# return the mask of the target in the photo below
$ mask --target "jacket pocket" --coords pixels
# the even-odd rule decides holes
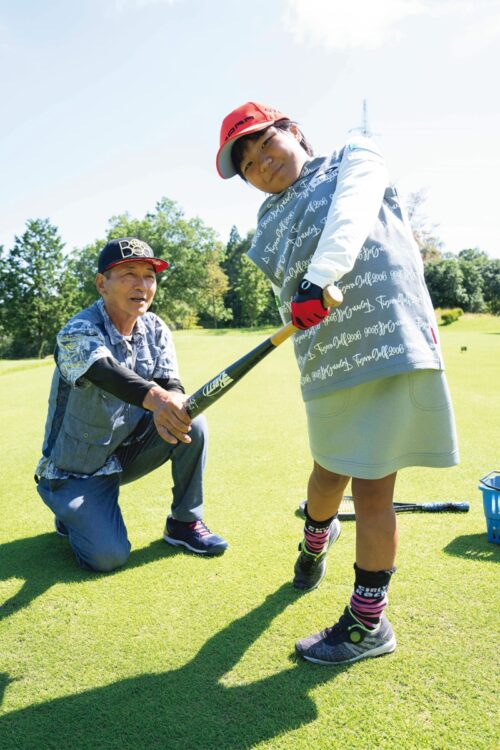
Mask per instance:
[[[55,445],[52,458],[57,467],[63,470],[80,474],[92,474],[104,465],[111,451],[110,446],[114,432],[109,425],[104,427],[90,424],[67,412],[64,423]]]

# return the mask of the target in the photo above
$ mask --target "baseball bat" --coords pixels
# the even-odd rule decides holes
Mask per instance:
[[[203,385],[194,393],[190,396],[186,403],[186,408],[192,420],[226,393],[265,357],[282,343],[292,336],[299,329],[290,322],[279,329],[272,335],[241,358],[231,364]],[[323,291],[323,302],[326,307],[335,307],[341,304],[343,297],[341,292],[337,287],[327,286]]]

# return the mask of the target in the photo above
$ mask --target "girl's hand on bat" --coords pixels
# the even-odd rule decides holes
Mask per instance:
[[[297,292],[293,298],[291,305],[292,321],[294,326],[303,330],[318,324],[329,314],[330,308],[323,305],[323,290],[317,285],[303,279],[300,284]]]

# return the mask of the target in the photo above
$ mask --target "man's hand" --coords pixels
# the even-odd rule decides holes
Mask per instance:
[[[176,391],[168,391],[155,384],[147,393],[143,403],[143,407],[153,412],[153,417],[157,431],[166,442],[174,445],[179,442],[190,443],[191,439],[188,434],[191,428],[191,419],[186,411],[185,404],[187,397],[183,394]]]
[[[323,305],[323,292],[320,286],[303,279],[298,288],[298,290],[292,300],[291,306],[292,320],[293,325],[300,329],[304,330],[317,324],[330,313],[330,308]]]

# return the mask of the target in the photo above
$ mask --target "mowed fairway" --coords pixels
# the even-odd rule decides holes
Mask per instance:
[[[51,515],[36,495],[33,473],[40,451],[52,365],[50,361],[0,362],[1,435],[0,540],[0,746],[1,750],[99,749],[240,750],[257,747],[284,750],[407,750],[494,750],[498,741],[498,569],[500,546],[488,543],[478,479],[500,465],[500,318],[468,316],[440,331],[460,436],[461,466],[447,470],[408,469],[398,475],[397,500],[471,502],[471,512],[463,515],[399,515],[400,551],[388,609],[399,643],[395,654],[336,669],[299,662],[292,653],[295,640],[334,622],[347,602],[353,582],[354,522],[344,522],[342,536],[330,554],[327,577],[316,591],[300,596],[290,582],[302,525],[295,512],[304,495],[310,464],[304,417],[291,342],[285,343],[206,413],[212,436],[206,477],[206,522],[231,542],[223,558],[203,559],[174,550],[161,540],[171,483],[169,465],[123,490],[121,502],[133,550],[128,566],[113,574],[93,575],[78,568],[65,541],[54,534]],[[269,331],[179,331],[175,336],[183,380],[190,392],[261,341]]]

